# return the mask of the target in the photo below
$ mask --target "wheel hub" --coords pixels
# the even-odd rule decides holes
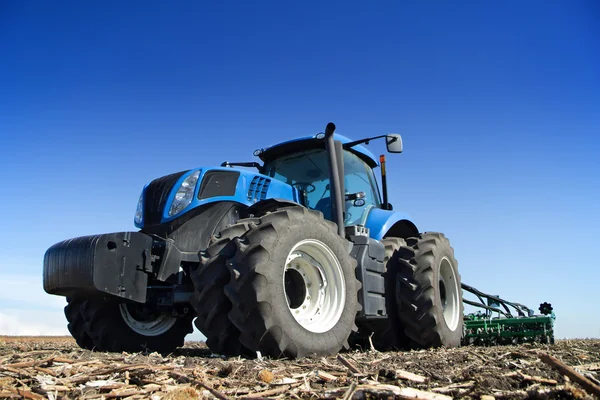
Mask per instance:
[[[446,288],[443,280],[441,278],[439,281],[440,295],[440,297],[442,305],[443,310],[445,310],[447,306],[447,299]]]
[[[440,296],[444,320],[450,330],[454,331],[458,326],[460,318],[460,309],[459,296],[461,288],[459,287],[458,278],[449,258],[443,257],[441,261],[439,270],[440,274],[439,285]]]
[[[284,275],[284,289],[289,310],[295,319],[302,327],[311,332],[320,333],[326,332],[335,326],[339,320],[343,311],[345,303],[345,283],[341,265],[332,251],[323,243],[317,240],[310,239],[301,241],[295,245],[287,257]]]
[[[127,303],[121,303],[119,306],[120,313],[125,323],[135,332],[144,336],[157,336],[162,334],[169,330],[174,325],[177,320],[177,318],[167,313],[148,309],[148,308],[142,305]]]

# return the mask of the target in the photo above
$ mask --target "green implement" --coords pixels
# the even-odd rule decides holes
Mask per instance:
[[[533,310],[521,304],[507,301],[497,296],[489,295],[463,283],[461,285],[463,290],[476,296],[479,302],[463,299],[465,304],[484,310],[464,315],[464,332],[462,345],[494,345],[528,343],[554,343],[554,333],[553,329],[555,316],[549,303],[542,303],[539,308],[540,315],[535,315]]]

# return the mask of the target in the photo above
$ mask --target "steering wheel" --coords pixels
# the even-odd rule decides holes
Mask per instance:
[[[316,187],[312,184],[310,183],[298,182],[292,185],[292,186],[297,189],[306,193],[311,193],[315,191]]]

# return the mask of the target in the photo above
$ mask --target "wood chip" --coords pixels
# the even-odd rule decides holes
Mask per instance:
[[[118,398],[144,394],[147,392],[144,390],[139,389],[135,388],[131,388],[133,389],[128,389],[116,391],[113,391],[107,394],[103,395],[103,398],[107,399],[112,398]]]
[[[51,360],[54,362],[71,364],[75,363],[75,361],[71,359],[63,357],[55,357]]]
[[[30,367],[41,363],[43,361],[38,361],[31,361],[15,363],[9,364],[7,364],[3,367],[8,368],[13,368],[11,369],[19,368]]]
[[[126,384],[119,382],[117,382],[113,380],[90,380],[85,383],[85,386],[93,388],[113,389],[117,388],[122,387]]]
[[[352,363],[340,354],[338,354],[337,357],[338,360],[353,373],[361,373],[361,371]]]
[[[9,372],[19,375],[19,376],[32,377],[33,375],[25,369],[14,368],[8,367],[4,367],[0,366],[0,371],[4,371],[2,370]]]
[[[7,388],[7,390],[13,393],[26,399],[35,400],[43,400],[46,398],[38,394],[32,392],[28,390],[17,388]]]
[[[448,400],[452,399],[452,397],[427,391],[425,391],[406,387],[408,388],[401,388],[398,396],[403,399],[416,399],[437,400]]]
[[[442,387],[435,388],[429,389],[433,392],[442,393],[450,393],[455,391],[459,389],[470,388],[474,386],[475,382],[476,381],[469,381],[465,382],[457,383]]]
[[[53,391],[65,392],[71,390],[71,387],[63,385],[42,385],[40,389],[41,390],[45,392],[55,392]]]
[[[271,385],[282,385],[293,384],[298,382],[298,380],[296,379],[285,377],[283,378],[272,382]]]
[[[419,383],[422,383],[426,381],[426,378],[420,375],[415,374],[408,371],[401,370],[397,370],[396,369],[395,374],[398,379],[401,379]]]
[[[292,388],[292,385],[287,385],[279,387],[276,388],[263,391],[254,393],[251,393],[245,396],[245,398],[259,398],[273,396],[279,394],[285,393]]]
[[[544,377],[533,376],[527,375],[519,371],[518,371],[503,375],[509,377],[519,377],[525,381],[534,382],[552,385],[557,385],[558,383],[556,380],[552,379],[542,378]]]
[[[38,367],[40,366],[36,366],[35,365],[34,370],[56,377],[58,375],[54,371],[48,368]]]
[[[326,382],[330,382],[335,381],[338,379],[337,377],[321,370],[317,370],[315,373],[315,375],[317,378]]]

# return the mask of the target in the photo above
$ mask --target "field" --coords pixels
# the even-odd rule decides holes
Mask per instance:
[[[69,338],[33,337],[0,337],[0,398],[56,399],[63,398],[106,399],[134,399],[139,398],[164,399],[207,398],[341,398],[345,399],[380,398],[411,398],[434,399],[464,398],[483,399],[522,399],[527,398],[556,399],[593,398],[593,392],[600,398],[600,340],[562,340],[553,345],[533,345],[481,347],[386,353],[370,351],[350,351],[337,356],[288,360],[221,358],[211,354],[202,343],[191,342],[172,355],[99,353],[82,350]],[[573,368],[565,371],[553,363],[555,359]],[[587,382],[578,383],[583,374]]]

